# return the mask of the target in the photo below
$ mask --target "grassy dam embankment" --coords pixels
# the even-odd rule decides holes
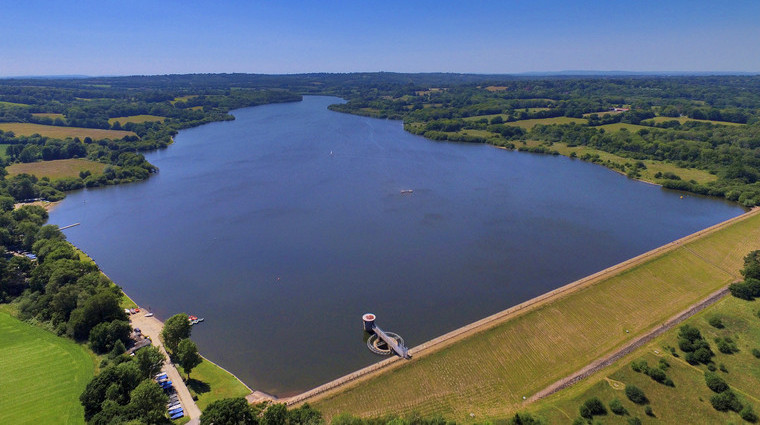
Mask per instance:
[[[597,359],[612,353],[713,293],[738,279],[743,258],[749,251],[760,248],[760,208],[696,233],[450,333],[412,349],[413,360],[390,359],[370,367],[367,373],[358,372],[305,394],[313,394],[298,400],[308,402],[329,417],[342,412],[371,416],[393,413],[417,412],[424,415],[438,414],[459,421],[481,420],[485,417],[502,417],[526,407],[524,401],[556,381],[572,374]]]

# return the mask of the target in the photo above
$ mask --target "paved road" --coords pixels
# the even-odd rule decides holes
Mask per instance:
[[[159,336],[163,328],[163,323],[154,317],[145,317],[145,311],[130,316],[130,320],[132,324],[133,328],[139,328],[144,336],[150,337],[154,345],[158,347],[166,355],[167,361],[163,368],[172,382],[177,392],[186,416],[192,419],[191,424],[195,422],[201,416],[201,412],[192,398],[190,393],[175,366],[169,361],[169,357],[161,342]]]

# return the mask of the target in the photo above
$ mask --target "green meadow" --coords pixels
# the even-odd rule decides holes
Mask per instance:
[[[79,396],[94,374],[94,358],[87,349],[65,338],[57,336],[45,330],[15,319],[4,311],[0,311],[0,424],[84,424],[84,411],[79,401]]]

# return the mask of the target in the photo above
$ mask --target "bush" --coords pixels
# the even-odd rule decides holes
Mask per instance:
[[[753,348],[755,349],[752,349],[752,353],[755,357],[760,359],[760,350],[757,349],[757,348]]]
[[[694,359],[700,363],[706,364],[709,363],[714,355],[710,349],[706,348],[702,347],[704,348],[700,348],[694,352]]]
[[[641,420],[637,417],[633,417],[628,419],[628,425],[642,425],[642,424]]]
[[[655,416],[651,407],[652,406],[647,405],[645,408],[645,414],[648,416],[653,417]]]
[[[735,343],[729,336],[725,338],[716,338],[716,343],[718,348],[721,353],[728,354],[732,354],[739,351]]]
[[[722,329],[725,327],[720,317],[716,316],[709,318],[708,322],[710,325],[718,329]]]
[[[743,407],[739,401],[734,393],[730,390],[726,390],[726,391],[713,395],[710,399],[711,404],[716,410],[721,411],[725,411],[732,410],[738,413],[742,410]]]
[[[647,362],[643,360],[639,360],[641,361],[635,361],[631,363],[631,368],[636,372],[645,372],[648,368]]]
[[[729,389],[728,384],[722,378],[715,374],[707,371],[704,375],[706,385],[713,391],[717,393],[721,393]]]
[[[627,415],[628,413],[627,409],[623,406],[621,401],[619,399],[615,398],[609,403],[610,411],[617,415]]]
[[[657,382],[662,383],[666,380],[667,377],[664,371],[658,368],[649,368],[646,373],[650,378]]]
[[[627,385],[625,388],[625,393],[628,399],[637,404],[647,404],[648,400],[643,391],[639,388],[633,385]]]
[[[584,404],[579,408],[581,416],[585,418],[590,419],[594,416],[599,415],[607,415],[607,410],[605,406],[598,397],[592,397],[584,402]]]
[[[661,359],[660,358],[658,367],[664,371],[667,370],[670,366],[670,364],[664,359]]]
[[[540,421],[529,414],[523,413],[517,413],[514,417],[509,420],[508,425],[540,425]],[[415,423],[415,420],[410,422]],[[291,424],[293,423],[291,419]]]
[[[758,421],[758,417],[753,410],[752,406],[751,405],[747,405],[741,410],[740,415],[742,418],[744,420],[751,423],[755,423]]]

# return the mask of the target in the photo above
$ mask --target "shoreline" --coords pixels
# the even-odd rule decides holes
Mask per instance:
[[[692,241],[697,240],[716,231],[749,218],[760,213],[760,207],[755,207],[740,215],[696,232],[580,279],[484,318],[454,330],[410,349],[409,353],[416,359],[437,352],[470,336],[487,330],[516,317],[555,301],[647,262]],[[348,374],[292,397],[280,399],[290,406],[306,402],[314,402],[366,380],[399,367],[406,362],[398,357],[392,357]]]

